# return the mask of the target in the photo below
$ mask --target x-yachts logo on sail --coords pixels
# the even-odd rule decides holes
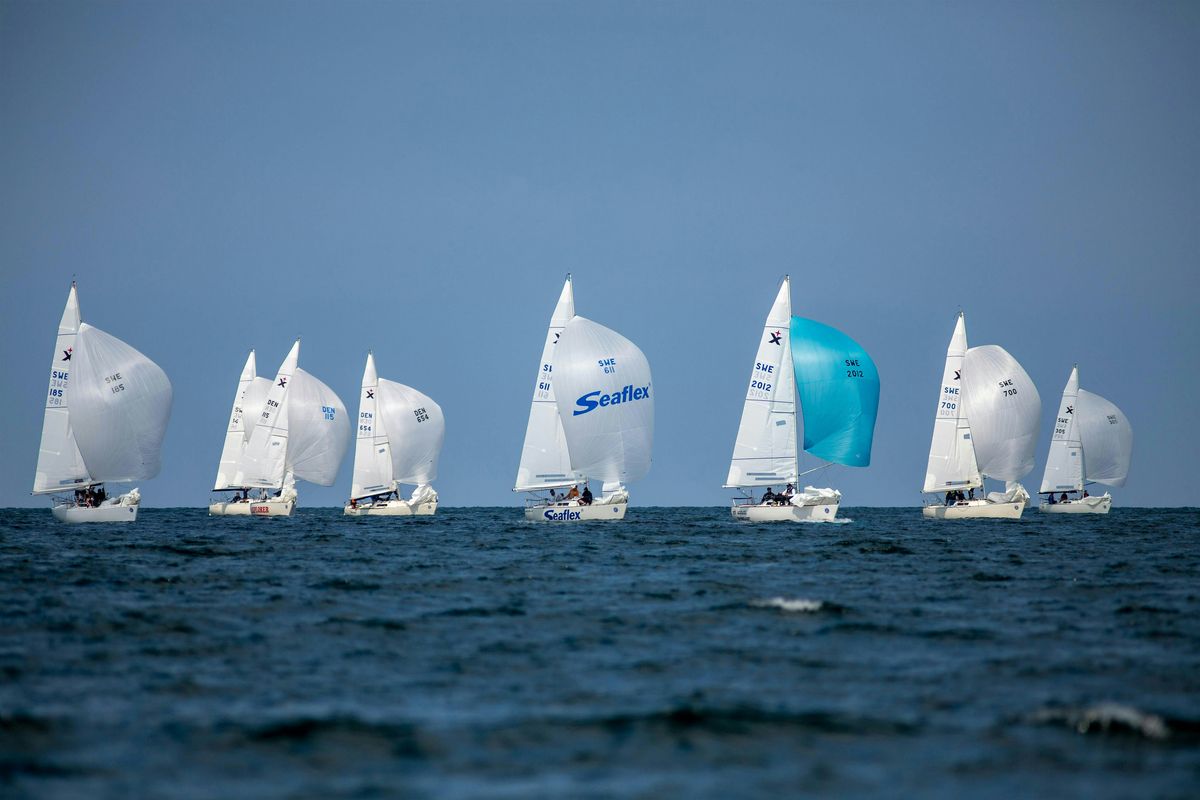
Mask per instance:
[[[781,331],[777,331],[770,334],[770,343],[781,346]]]
[[[585,414],[599,407],[605,407],[644,399],[650,396],[650,386],[635,387],[627,385],[619,392],[605,393],[600,390],[594,390],[589,392],[577,399],[576,404],[579,408],[573,411],[573,416]]]
[[[68,361],[72,359],[73,348],[69,348],[63,351],[65,356],[60,361]]]
[[[278,386],[282,388],[286,388],[287,382],[287,377],[281,377],[279,381]]]

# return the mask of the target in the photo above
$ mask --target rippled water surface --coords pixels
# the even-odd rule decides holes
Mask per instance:
[[[917,509],[846,509],[847,524],[738,524],[724,508],[631,509],[625,522],[554,527],[523,522],[519,509],[445,509],[433,520],[346,519],[337,510],[300,510],[293,519],[211,519],[203,510],[143,510],[135,525],[69,526],[54,523],[48,510],[0,512],[0,796],[226,798],[445,796],[761,796],[801,793],[846,796],[1195,796],[1200,783],[1200,511],[1119,510],[1099,518],[1045,518],[1030,512],[1022,522],[924,522]]]

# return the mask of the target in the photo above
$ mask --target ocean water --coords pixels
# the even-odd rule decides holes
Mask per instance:
[[[1200,791],[1200,510],[1116,510],[1107,517],[1047,518],[1031,512],[1020,522],[925,522],[917,509],[844,509],[844,524],[741,524],[723,508],[632,508],[625,522],[551,527],[522,521],[520,509],[444,509],[432,520],[346,519],[335,509],[300,509],[292,519],[210,518],[200,509],[143,510],[136,525],[65,526],[43,509],[0,511],[0,796],[50,798],[191,798],[932,796],[1196,797]]]

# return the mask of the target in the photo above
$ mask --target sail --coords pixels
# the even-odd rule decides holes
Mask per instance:
[[[243,404],[243,412],[242,417],[244,429],[242,449],[244,453],[245,446],[250,440],[257,424],[262,418],[262,412],[266,405],[266,401],[274,384],[271,378],[256,376],[252,380],[247,388]]]
[[[430,483],[436,478],[438,462],[444,439],[445,423],[441,407],[429,397],[411,387],[385,379],[379,379],[380,411],[386,425],[391,444],[392,471],[396,482],[421,485]]]
[[[829,326],[808,319],[792,317],[790,327],[791,352],[803,420],[804,450],[821,459],[848,466],[869,466],[880,391],[878,371],[873,361],[862,346],[843,333]]]
[[[1020,364],[1004,349],[994,344],[969,349],[963,361],[963,380],[966,410],[970,425],[979,470],[983,475],[1007,481],[1017,481],[1033,469],[1037,432],[1041,411],[1041,400],[1035,385]]]
[[[333,485],[349,444],[350,434],[349,420],[343,403],[328,386],[301,368],[296,368],[288,389],[287,406],[288,439],[287,446],[287,466],[295,478],[326,486]]]
[[[251,350],[241,373],[233,401],[225,439],[219,463],[218,471],[214,486],[214,491],[238,488],[232,481],[236,476],[238,466],[246,439],[245,404],[247,393],[252,385],[256,376],[255,351]]]
[[[254,418],[254,424],[247,423],[249,436],[234,484],[239,486],[278,489],[284,485],[287,468],[288,433],[289,428],[287,402],[290,382],[297,367],[299,350],[299,340],[297,340],[280,366],[259,413]]]
[[[75,341],[81,322],[76,288],[73,282],[60,322],[50,370],[42,433],[33,489],[33,494],[43,494],[88,485],[91,479],[78,448],[69,415],[70,386],[73,382]]]
[[[651,372],[645,356],[632,342],[614,331],[577,315],[564,328],[558,344],[554,366],[556,400],[571,458],[571,469],[591,479],[626,482],[642,478],[650,468],[654,417]]]
[[[1039,493],[1062,491],[1077,491],[1083,489],[1083,459],[1076,417],[1078,386],[1078,368],[1074,367],[1063,392],[1059,410],[1056,418],[1046,464]]]
[[[797,442],[795,406],[795,386],[791,365],[791,340],[788,334],[791,315],[790,280],[785,277],[765,321],[748,386],[729,470],[724,486],[728,488],[794,483],[797,476]]]
[[[939,391],[933,431],[923,492],[943,492],[981,486],[982,480],[977,463],[971,428],[966,413],[963,399],[961,374],[967,347],[964,315],[960,312],[947,352],[942,381]]]
[[[579,477],[571,471],[571,461],[556,402],[554,380],[557,343],[565,325],[575,316],[572,280],[568,274],[551,318],[536,379],[524,443],[514,491],[527,491],[567,485],[577,482]]]
[[[392,491],[395,487],[393,476],[391,449],[387,430],[379,410],[379,384],[373,354],[368,354],[362,381],[356,439],[351,498],[355,500]]]
[[[1120,487],[1125,484],[1131,463],[1133,436],[1129,421],[1120,409],[1105,398],[1080,388],[1078,393],[1077,424],[1083,451],[1085,481]]]
[[[170,415],[172,392],[170,382],[160,367],[128,344],[86,323],[82,323],[75,343],[75,364],[71,394],[71,423],[80,452],[94,482],[117,482],[153,478],[160,468],[160,451]]]

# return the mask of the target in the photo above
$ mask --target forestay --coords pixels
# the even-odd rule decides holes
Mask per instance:
[[[73,283],[60,322],[50,369],[42,433],[33,489],[33,494],[43,494],[88,485],[91,481],[71,427],[69,405],[75,370],[72,362],[76,339],[81,323],[76,287]]]
[[[1056,418],[1045,469],[1039,492],[1044,493],[1059,491],[1078,491],[1084,487],[1083,460],[1077,423],[1078,368],[1074,367],[1064,389]]]
[[[922,492],[942,492],[982,486],[982,479],[977,464],[970,423],[966,415],[962,391],[963,384],[961,376],[967,345],[964,314],[959,313],[947,352],[942,380],[939,391],[926,475]]]
[[[979,470],[983,475],[1007,481],[1017,481],[1033,469],[1037,432],[1041,410],[1041,400],[1035,385],[1020,364],[1003,348],[994,344],[969,349],[964,357],[962,374],[966,409]]]
[[[791,361],[791,339],[788,333],[791,316],[790,281],[785,277],[765,322],[748,385],[741,418],[725,486],[729,488],[794,483],[797,476],[797,441],[795,403],[795,389]]]
[[[256,367],[255,352],[251,350],[241,373],[233,402],[214,487],[214,491],[238,488],[232,481],[236,478],[238,467],[246,440],[246,405],[247,395],[256,377]]]
[[[648,362],[636,345],[616,332],[585,318],[576,316],[565,326],[556,348],[554,367],[556,400],[571,458],[571,469],[591,479],[624,483],[642,478],[650,468],[654,420],[652,379]]]
[[[813,320],[792,317],[790,327],[791,352],[803,421],[804,450],[817,457],[838,464],[864,467],[869,465],[880,390],[879,376],[875,364],[862,346],[840,331]]]
[[[568,485],[577,482],[580,478],[571,471],[571,460],[556,402],[555,388],[557,345],[565,325],[575,316],[572,280],[568,274],[549,324],[535,383],[524,443],[514,491],[529,491]]]
[[[1078,395],[1077,421],[1084,460],[1084,473],[1087,481],[1118,487],[1125,485],[1131,462],[1133,435],[1129,421],[1117,406],[1099,395],[1080,389]]]
[[[333,485],[350,441],[350,425],[344,405],[331,388],[301,368],[297,368],[293,374],[287,397],[287,422],[288,426],[287,465],[296,478],[324,486]]]
[[[119,482],[152,478],[160,471],[160,451],[169,419],[172,399],[171,385],[162,369],[141,353],[124,342],[83,322],[76,338],[71,406],[71,423],[79,449],[92,480],[96,482]]]

